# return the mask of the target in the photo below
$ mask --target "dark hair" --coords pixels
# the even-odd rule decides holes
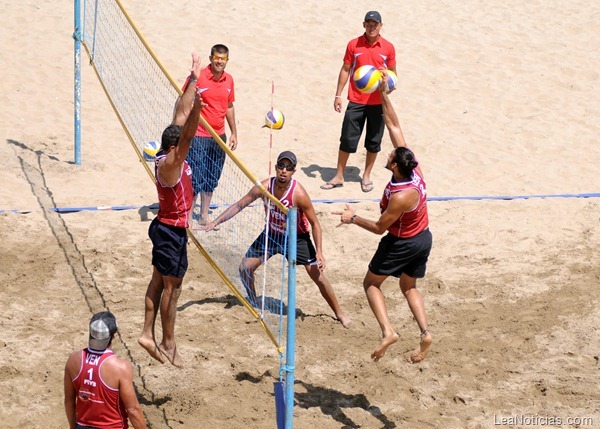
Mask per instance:
[[[222,44],[215,44],[211,49],[211,56],[215,54],[215,52],[227,54],[229,53],[229,51],[228,47]]]
[[[399,172],[403,177],[407,178],[411,177],[414,169],[418,166],[418,162],[415,157],[414,153],[409,149],[403,146],[396,148],[393,162],[394,161],[397,164]]]
[[[177,146],[182,130],[182,126],[176,125],[169,125],[164,131],[162,135],[161,146],[161,150],[166,151],[172,146]]]

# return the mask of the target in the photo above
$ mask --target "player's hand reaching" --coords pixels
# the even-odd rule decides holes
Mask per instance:
[[[340,224],[337,225],[337,227],[341,226],[343,224],[348,224],[352,223],[352,218],[355,214],[353,209],[352,209],[348,203],[346,203],[346,207],[345,207],[344,211],[340,211],[332,212],[332,214],[336,215],[340,215]]]

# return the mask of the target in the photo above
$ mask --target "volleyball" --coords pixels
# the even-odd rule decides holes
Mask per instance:
[[[148,142],[144,145],[143,152],[143,156],[145,160],[151,161],[155,159],[156,155],[160,149],[160,144],[154,141],[150,141],[152,142]]]
[[[280,129],[284,126],[285,118],[282,112],[275,109],[273,109],[266,113],[265,120],[265,126],[269,128],[276,129]]]
[[[355,85],[358,90],[364,93],[372,93],[378,89],[381,76],[381,72],[371,65],[365,65],[358,68],[355,72],[353,76]]]
[[[390,91],[394,89],[396,87],[397,83],[397,75],[391,70],[387,70],[388,82],[387,80],[388,87],[388,91]]]

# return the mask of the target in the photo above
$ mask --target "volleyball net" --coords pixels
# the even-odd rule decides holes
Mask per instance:
[[[83,0],[79,32],[75,34],[86,51],[98,79],[143,167],[154,182],[154,163],[152,158],[145,154],[144,147],[150,142],[160,142],[163,129],[172,122],[175,102],[181,93],[180,85],[175,82],[149,46],[120,1],[116,0]],[[220,226],[218,231],[203,232],[195,220],[188,232],[190,238],[238,299],[259,322],[282,356],[284,339],[288,269],[287,258],[276,254],[254,272],[256,296],[249,295],[242,279],[248,277],[241,267],[248,249],[265,228],[269,210],[274,206],[287,213],[286,208],[260,185],[259,181],[227,147],[202,117],[201,121],[217,141],[226,155],[221,177],[213,193],[209,212],[212,219],[241,198],[255,185],[261,187],[265,196]],[[218,159],[210,159],[208,163],[218,163]],[[199,213],[199,207],[194,207],[194,212]],[[295,308],[291,312],[295,316]]]

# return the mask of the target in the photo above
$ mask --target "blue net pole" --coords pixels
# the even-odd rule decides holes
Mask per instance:
[[[297,208],[291,206],[288,210],[287,221],[289,254],[288,277],[288,294],[287,317],[286,363],[285,367],[286,369],[286,386],[285,400],[286,404],[285,425],[285,429],[293,429],[293,423],[294,391],[295,369],[295,350],[296,328],[296,269],[297,247]]]
[[[81,164],[81,37],[80,0],[75,0],[74,5],[74,32],[73,36],[74,40],[74,162],[77,166]]]

